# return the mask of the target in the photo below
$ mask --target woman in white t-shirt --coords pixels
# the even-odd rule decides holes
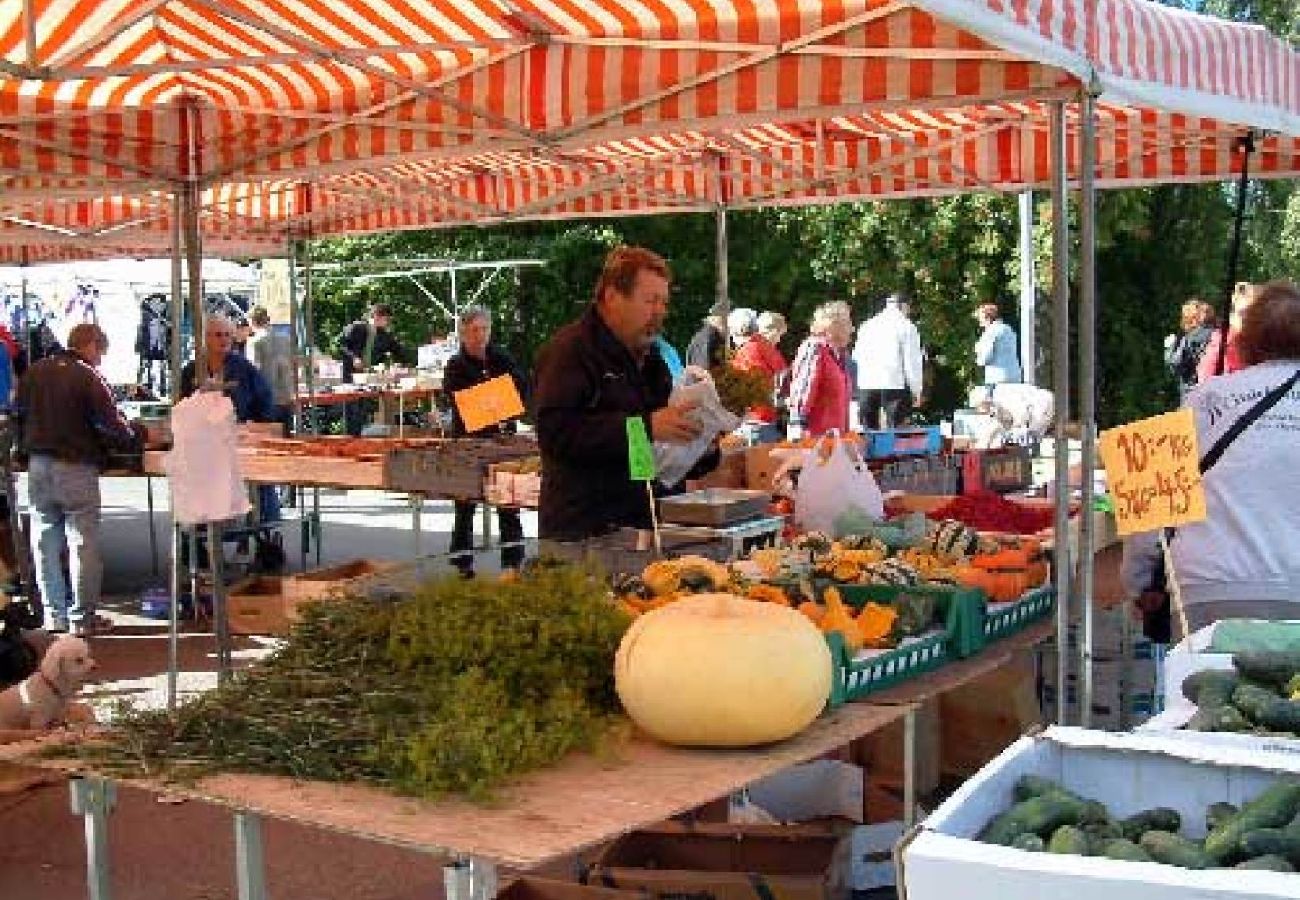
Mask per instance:
[[[1275,281],[1263,286],[1253,304],[1244,313],[1238,346],[1245,369],[1204,381],[1188,395],[1187,404],[1195,414],[1200,449],[1203,459],[1232,427],[1270,394],[1288,384],[1289,388],[1223,450],[1222,455],[1203,477],[1208,513],[1205,521],[1179,527],[1172,544],[1173,565],[1191,631],[1223,618],[1300,619],[1300,491],[1300,339],[1300,289],[1288,281]],[[1160,556],[1157,533],[1136,536],[1126,543],[1123,576],[1126,589],[1144,609],[1156,601],[1151,584]]]

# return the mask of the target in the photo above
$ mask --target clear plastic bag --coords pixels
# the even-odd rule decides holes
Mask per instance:
[[[711,375],[704,369],[688,365],[682,378],[674,388],[668,402],[668,406],[680,406],[692,402],[696,404],[692,414],[701,425],[700,435],[689,444],[654,442],[656,476],[659,482],[666,486],[674,485],[683,480],[691,469],[705,454],[717,435],[733,431],[741,425],[741,419],[722,406]]]
[[[870,470],[851,443],[839,439],[837,432],[833,431],[826,434],[805,454],[795,494],[795,519],[801,530],[834,534],[836,520],[851,510],[856,510],[872,521],[882,520],[884,513],[883,496]],[[823,448],[829,438],[831,445],[828,454]]]

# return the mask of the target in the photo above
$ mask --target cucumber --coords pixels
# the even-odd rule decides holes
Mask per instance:
[[[1262,828],[1245,833],[1240,840],[1239,845],[1242,855],[1246,857],[1271,856],[1281,856],[1294,863],[1300,863],[1300,829],[1286,828]]]
[[[1193,673],[1184,680],[1181,686],[1182,693],[1189,700],[1201,707],[1225,705],[1231,701],[1232,694],[1240,681],[1235,671],[1227,670],[1202,670]]]
[[[1234,869],[1269,871],[1291,873],[1296,871],[1295,867],[1286,859],[1280,856],[1272,855],[1262,855],[1234,865]]]
[[[1031,852],[1043,852],[1047,849],[1044,841],[1040,836],[1030,833],[1026,833],[1018,836],[1011,842],[1010,846],[1015,849],[1023,850]]]
[[[1300,701],[1292,701],[1252,685],[1240,685],[1233,694],[1233,704],[1253,722],[1269,730],[1293,734],[1300,733]]]
[[[978,838],[989,843],[1008,845],[1018,836],[1024,833],[1032,833],[1040,836],[1049,835],[1062,825],[1076,825],[1084,812],[1085,802],[1077,798],[1061,793],[1053,793],[1031,798],[1016,804],[989,822]]]
[[[1248,678],[1279,687],[1287,684],[1300,670],[1300,652],[1288,651],[1244,651],[1233,655],[1233,665],[1240,674]]]
[[[1020,802],[1051,793],[1063,793],[1072,797],[1078,797],[1073,792],[1069,791],[1053,780],[1042,776],[1028,774],[1020,777],[1016,782],[1013,789],[1013,795],[1016,802]]]
[[[1246,833],[1263,828],[1280,828],[1290,823],[1300,809],[1300,782],[1284,780],[1275,783],[1246,804],[1234,815],[1228,817],[1208,835],[1205,841],[1205,853],[1218,864],[1226,864],[1241,859],[1240,841]]]
[[[1141,848],[1151,856],[1154,861],[1187,869],[1206,869],[1212,867],[1213,862],[1200,845],[1176,834],[1164,831],[1152,830],[1142,835],[1139,843]]]
[[[1205,820],[1207,833],[1212,832],[1229,817],[1237,814],[1238,809],[1235,805],[1225,802],[1212,803],[1207,809]]]
[[[1140,845],[1126,839],[1120,838],[1108,841],[1101,847],[1098,855],[1105,858],[1118,860],[1151,862],[1152,858]]]
[[[1141,811],[1123,820],[1120,824],[1123,836],[1129,840],[1136,842],[1148,831],[1178,833],[1182,824],[1179,812],[1170,808],[1158,807]]]
[[[1080,829],[1071,825],[1064,825],[1054,831],[1047,845],[1048,853],[1085,856],[1090,854],[1091,845],[1087,835]]]
[[[1224,705],[1211,707],[1205,706],[1198,709],[1184,726],[1185,730],[1208,732],[1242,732],[1251,730],[1253,724],[1234,705]]]
[[[1124,838],[1122,824],[1112,819],[1108,818],[1103,820],[1081,822],[1079,827],[1085,832],[1098,850],[1108,842],[1112,840]]]

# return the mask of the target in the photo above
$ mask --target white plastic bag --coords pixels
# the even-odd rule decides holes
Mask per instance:
[[[187,525],[223,521],[244,515],[251,508],[245,486],[239,471],[236,419],[231,399],[219,393],[200,391],[183,400],[172,409],[171,420],[174,448],[167,454],[165,465],[172,494],[173,517],[177,523]]]
[[[832,431],[825,435],[805,453],[795,495],[795,516],[797,525],[804,531],[819,531],[831,535],[836,517],[855,507],[876,522],[884,518],[883,496],[870,470],[852,444],[838,439],[838,432]],[[828,438],[832,442],[828,453],[823,448]]]
[[[701,425],[700,435],[688,444],[665,443],[656,441],[653,445],[657,480],[665,486],[672,486],[683,480],[692,467],[702,458],[717,435],[733,431],[741,425],[741,419],[723,407],[711,376],[705,369],[688,365],[681,380],[673,389],[668,402],[668,406],[681,406],[691,402],[697,404],[691,414]]]

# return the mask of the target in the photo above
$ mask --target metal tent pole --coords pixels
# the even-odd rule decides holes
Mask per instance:
[[[1036,306],[1036,283],[1034,259],[1033,231],[1034,223],[1032,190],[1019,193],[1020,259],[1020,351],[1023,382],[1034,385],[1037,379]]]
[[[1080,416],[1082,431],[1079,574],[1082,623],[1080,667],[1082,681],[1081,726],[1090,727],[1094,689],[1092,658],[1093,654],[1094,582],[1094,520],[1092,512],[1094,493],[1094,471],[1096,464],[1096,283],[1095,260],[1096,188],[1095,184],[1096,132],[1094,87],[1088,86],[1081,90],[1079,131],[1080,301],[1078,329],[1080,350],[1079,374]]]
[[[728,267],[729,247],[727,227],[727,199],[725,188],[722,156],[718,155],[715,159],[715,195],[717,203],[715,210],[716,299],[717,304],[721,310],[721,315],[725,322],[730,312],[729,291],[729,272]],[[723,326],[725,355],[730,356],[730,339],[726,325]]]
[[[1053,388],[1055,396],[1055,472],[1056,498],[1054,528],[1053,578],[1057,601],[1057,723],[1065,724],[1067,716],[1068,649],[1071,573],[1068,535],[1070,498],[1068,421],[1069,417],[1069,307],[1068,214],[1066,192],[1068,157],[1064,101],[1052,102],[1050,128],[1051,186],[1053,226]]]
[[[304,296],[303,309],[304,351],[307,358],[307,364],[304,372],[306,383],[308,409],[315,411],[315,375],[314,371],[315,339],[314,304],[311,265],[310,245],[308,240],[303,240],[299,246],[303,267],[303,282]],[[308,417],[308,428],[314,435],[318,430],[318,423],[314,414]]]
[[[23,326],[21,338],[28,365],[32,364],[32,333],[28,295],[28,286],[27,269],[29,265],[29,250],[25,245],[20,252],[20,297]]]
[[[1250,155],[1255,149],[1253,132],[1248,131],[1240,140],[1238,144],[1242,151],[1242,168],[1238,184],[1237,205],[1234,221],[1233,239],[1230,248],[1226,277],[1225,298],[1221,320],[1219,324],[1220,338],[1214,373],[1218,375],[1224,372],[1228,340],[1229,324],[1238,269],[1244,217],[1248,198]]]
[[[292,237],[287,244],[289,304],[290,352],[293,363],[291,367],[291,379],[293,403],[291,411],[294,433],[301,433],[306,410],[297,402],[300,384],[300,352],[303,342],[300,338],[301,314],[297,296],[297,283],[295,243]]]
[[[181,324],[183,316],[182,235],[182,188],[179,184],[174,190],[172,201],[172,276],[169,318],[170,322],[169,373],[169,395],[174,404],[179,401],[182,348]],[[178,697],[179,643],[179,610],[182,585],[181,561],[182,533],[174,518],[176,505],[169,482],[169,506],[172,515],[171,532],[171,557],[168,649],[167,705],[169,710],[174,710]],[[197,560],[191,557],[190,566],[197,566]],[[197,607],[198,597],[191,598]]]

